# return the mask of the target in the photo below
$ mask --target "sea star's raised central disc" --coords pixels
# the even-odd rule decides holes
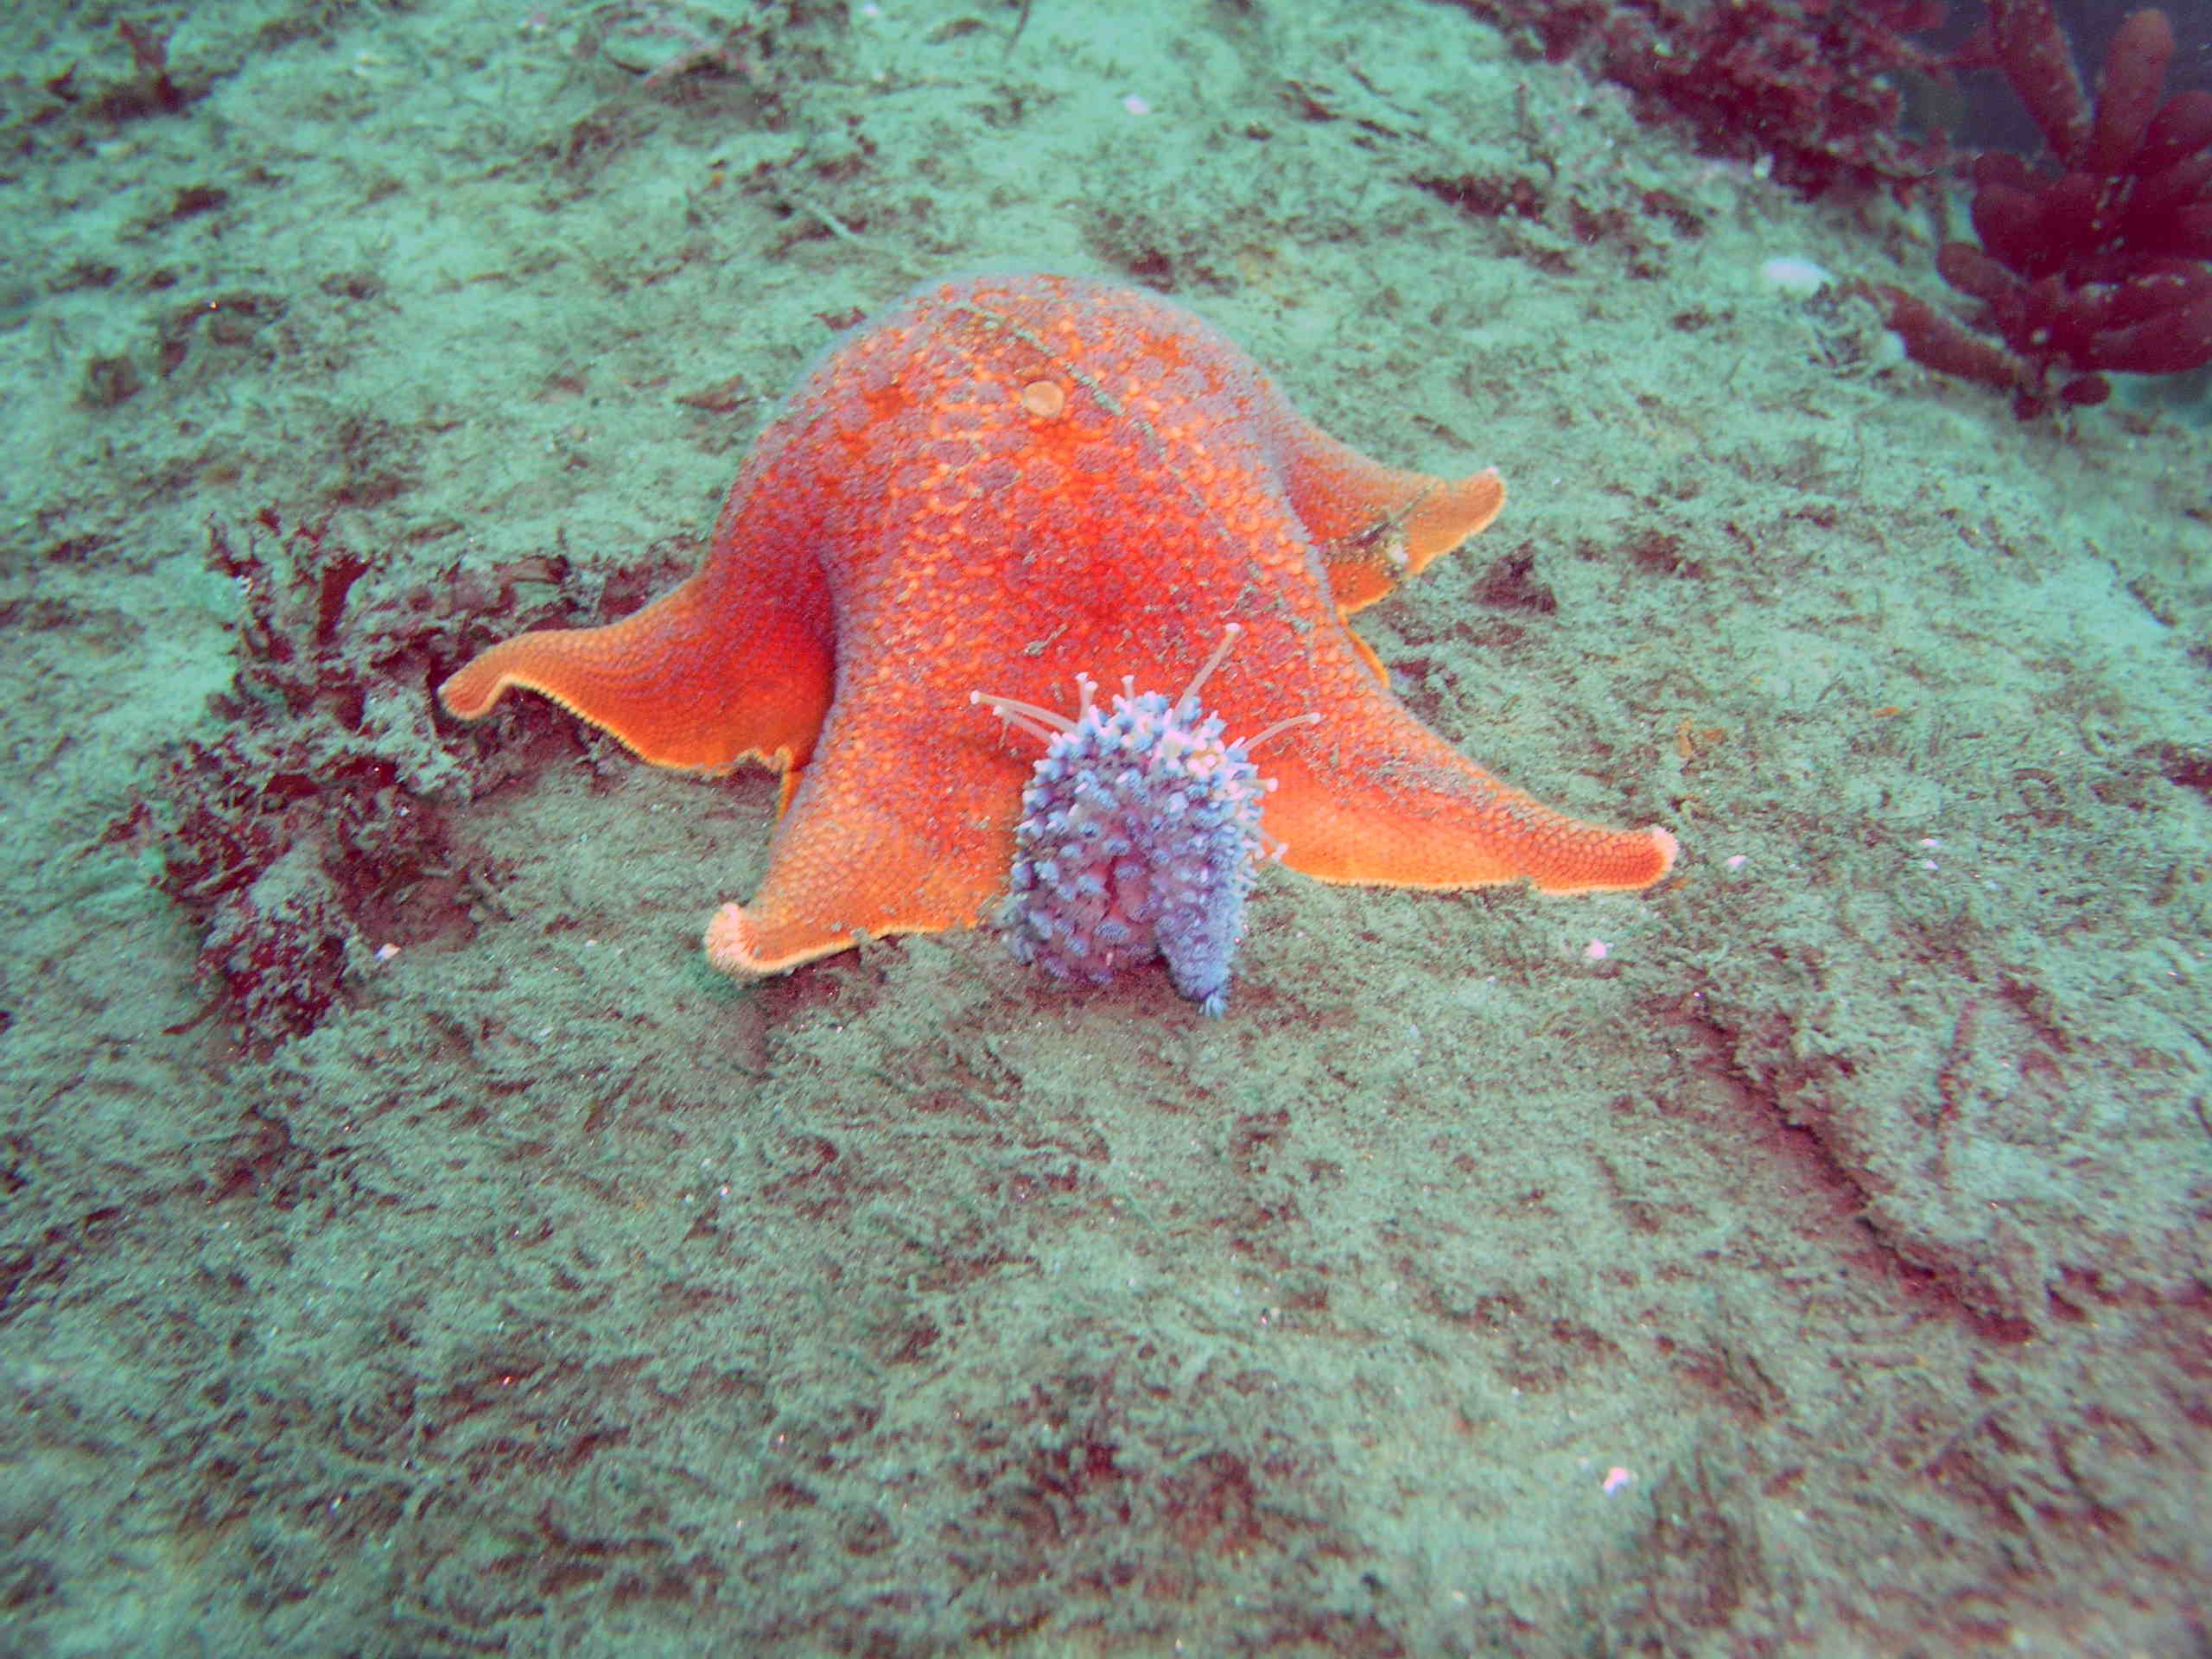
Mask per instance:
[[[439,688],[448,709],[474,720],[514,685],[550,696],[658,765],[714,771],[753,758],[785,769],[784,809],[759,893],[715,916],[706,941],[715,965],[740,975],[779,971],[875,935],[973,925],[1007,877],[1020,795],[1033,758],[969,692],[1064,706],[1082,671],[1105,683],[1183,684],[1234,621],[1244,630],[1234,658],[1209,684],[1208,707],[1233,731],[1255,732],[1308,710],[1322,716],[1271,750],[1266,827],[1292,868],[1328,880],[1452,888],[1526,878],[1547,892],[1644,887],[1667,873],[1675,845],[1665,830],[1615,831],[1573,821],[1498,783],[1421,725],[1389,692],[1379,664],[1344,620],[1490,522],[1504,495],[1492,471],[1450,482],[1372,462],[1298,416],[1258,366],[1205,323],[1154,295],[1077,277],[1017,275],[962,278],[922,289],[832,346],[755,445],[728,497],[701,571],[653,606],[607,628],[528,633],[486,650]]]

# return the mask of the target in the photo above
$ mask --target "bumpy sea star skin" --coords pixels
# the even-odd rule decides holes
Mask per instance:
[[[1323,717],[1271,751],[1268,823],[1289,867],[1328,880],[1450,888],[1525,879],[1548,893],[1647,887],[1667,873],[1675,844],[1664,830],[1610,830],[1557,814],[1478,769],[1405,710],[1344,618],[1490,522],[1504,498],[1494,472],[1452,482],[1369,461],[1303,419],[1251,360],[1203,321],[1156,296],[1088,279],[1032,274],[962,277],[919,289],[832,347],[754,446],[727,502],[702,569],[654,606],[606,628],[527,634],[492,647],[439,688],[448,710],[473,720],[515,685],[547,694],[659,765],[715,772],[753,757],[785,770],[784,809],[759,893],[718,912],[706,938],[710,960],[735,975],[775,972],[849,947],[861,936],[972,925],[1007,880],[1029,760],[1006,743],[999,719],[968,701],[974,689],[1046,708],[1064,705],[1079,672],[1155,685],[1185,683],[1234,620],[1243,636],[1208,694],[1226,729],[1251,734],[1309,710]]]

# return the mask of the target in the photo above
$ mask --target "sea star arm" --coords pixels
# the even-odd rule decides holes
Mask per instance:
[[[648,762],[671,767],[718,772],[750,756],[793,772],[806,765],[831,697],[832,668],[827,600],[808,594],[803,582],[775,600],[760,591],[749,610],[734,610],[710,575],[702,573],[641,612],[605,627],[531,632],[500,643],[478,656],[440,685],[438,696],[448,711],[467,721],[484,717],[511,686],[538,691],[615,736]]]
[[[1275,467],[1293,509],[1320,550],[1332,595],[1344,615],[1371,603],[1490,524],[1504,504],[1505,488],[1494,468],[1455,480],[1388,467],[1327,434],[1291,408],[1270,384],[1265,401],[1273,405],[1264,423]]]
[[[1661,828],[1623,831],[1580,821],[1554,810],[1484,772],[1395,706],[1371,730],[1385,741],[1351,753],[1329,744],[1325,728],[1270,763],[1278,786],[1266,804],[1267,831],[1287,845],[1283,861],[1293,869],[1325,880],[1454,890],[1526,879],[1540,891],[1552,893],[1645,888],[1667,875],[1677,851],[1675,837]]]
[[[711,966],[738,977],[778,973],[850,947],[861,934],[875,937],[974,925],[1004,880],[1012,854],[1014,815],[1031,763],[985,727],[966,739],[951,738],[941,725],[862,709],[836,716],[776,831],[761,886],[749,903],[723,905],[709,925],[704,944]]]

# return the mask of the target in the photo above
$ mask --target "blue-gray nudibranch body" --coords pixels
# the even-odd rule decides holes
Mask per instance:
[[[1196,690],[1236,637],[1235,628],[1180,698],[1135,694],[1131,682],[1105,710],[1094,700],[1095,683],[1079,677],[1079,713],[1072,721],[1045,709],[977,694],[1009,721],[1046,738],[1048,746],[1025,791],[1007,898],[997,919],[1015,956],[1064,980],[1104,983],[1126,968],[1160,957],[1176,990],[1213,1017],[1224,1012],[1233,960],[1245,930],[1245,902],[1267,849],[1261,810],[1273,781],[1261,778],[1246,751],[1268,734],[1225,742],[1222,720],[1198,707]]]

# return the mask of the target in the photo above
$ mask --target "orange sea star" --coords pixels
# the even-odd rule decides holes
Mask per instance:
[[[1198,318],[1154,295],[1084,278],[1030,274],[965,277],[920,289],[833,346],[751,450],[698,574],[652,606],[608,627],[527,633],[485,651],[439,688],[448,710],[474,720],[514,685],[545,693],[658,765],[715,772],[752,757],[784,769],[783,810],[760,889],[747,906],[724,905],[706,934],[709,959],[731,974],[774,973],[879,935],[972,925],[1007,876],[1021,791],[1034,760],[969,693],[1059,707],[1079,675],[1181,685],[1235,622],[1242,641],[1208,687],[1207,707],[1239,733],[1316,712],[1270,750],[1266,828],[1291,868],[1326,880],[1454,889],[1525,878],[1547,893],[1646,887],[1667,874],[1676,844],[1663,829],[1618,831],[1574,821],[1499,783],[1426,728],[1393,696],[1379,662],[1344,620],[1490,522],[1504,499],[1494,471],[1450,482],[1371,461],[1303,419],[1248,357]]]

